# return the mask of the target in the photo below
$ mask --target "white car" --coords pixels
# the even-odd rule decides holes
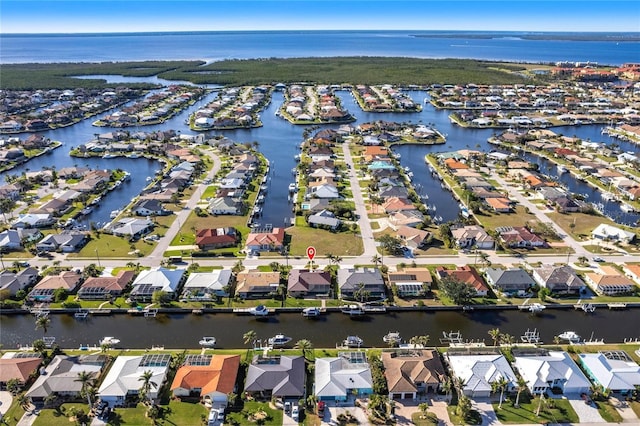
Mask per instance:
[[[299,409],[297,405],[294,405],[292,408],[291,416],[294,421],[298,421],[299,419]]]

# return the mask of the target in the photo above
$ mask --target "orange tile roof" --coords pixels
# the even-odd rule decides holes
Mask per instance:
[[[212,392],[219,392],[225,394],[232,392],[235,386],[236,379],[240,362],[240,355],[214,355],[211,360],[209,366],[199,366],[185,365],[179,368],[173,381],[171,386],[171,390],[179,388],[190,389],[201,388],[201,395],[206,395]]]
[[[42,358],[12,358],[4,359],[0,359],[0,382],[6,382],[12,379],[17,379],[24,383],[28,380],[30,374],[36,370],[42,361]]]
[[[449,158],[445,160],[445,165],[450,169],[467,169],[470,167],[469,166],[461,162],[460,162],[453,158]]]

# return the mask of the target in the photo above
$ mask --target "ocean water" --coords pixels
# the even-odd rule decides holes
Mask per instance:
[[[236,32],[152,33],[126,34],[97,34],[33,35],[0,34],[0,63],[26,63],[126,61],[153,60],[204,60],[208,62],[227,59],[350,56],[390,56],[428,58],[462,58],[525,62],[589,61],[612,65],[640,61],[640,41],[604,41],[538,40],[522,39],[522,34],[515,32],[485,33],[480,37],[475,33],[456,32],[449,35],[438,32],[415,31],[243,31]],[[429,37],[415,37],[422,34]]]

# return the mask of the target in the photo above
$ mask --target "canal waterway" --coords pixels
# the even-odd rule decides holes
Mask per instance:
[[[405,341],[416,335],[430,335],[430,344],[439,345],[443,332],[460,331],[464,340],[485,341],[488,346],[492,344],[488,331],[495,328],[518,339],[528,329],[537,329],[543,342],[550,344],[555,336],[566,330],[573,330],[585,339],[603,339],[607,344],[640,338],[640,310],[609,311],[601,307],[591,314],[569,310],[548,309],[538,316],[516,310],[500,311],[495,310],[466,312],[452,311],[416,311],[367,316],[356,321],[341,313],[326,314],[315,320],[302,319],[300,313],[279,313],[264,320],[227,313],[196,315],[170,315],[160,314],[155,318],[133,317],[128,314],[90,317],[86,320],[76,320],[71,314],[50,315],[51,324],[46,335],[56,337],[56,341],[62,348],[76,348],[82,345],[95,345],[104,336],[114,336],[120,339],[123,348],[150,348],[155,345],[169,348],[196,348],[201,336],[216,336],[218,348],[238,348],[245,347],[242,337],[248,330],[255,330],[259,339],[266,339],[278,333],[292,337],[292,344],[301,339],[308,339],[317,347],[333,347],[349,335],[357,335],[364,339],[364,346],[385,347],[382,338],[388,331],[398,331]],[[34,317],[30,315],[3,316],[0,341],[6,349],[28,344],[43,336],[42,330],[36,330]]]

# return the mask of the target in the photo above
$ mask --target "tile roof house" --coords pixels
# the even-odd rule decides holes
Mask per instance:
[[[242,298],[261,298],[270,297],[277,292],[280,279],[280,272],[263,272],[256,270],[250,270],[238,273],[236,280],[236,295]]]
[[[83,283],[78,292],[78,298],[86,300],[105,300],[122,294],[127,287],[133,280],[136,274],[134,271],[126,270],[122,270],[115,276],[110,276],[90,277]]]
[[[416,399],[419,393],[435,392],[439,390],[442,383],[445,377],[445,370],[440,359],[439,353],[435,350],[407,350],[409,351],[383,352],[381,357],[384,368],[384,374],[387,382],[390,400],[407,398]]]
[[[157,399],[160,391],[166,379],[169,368],[170,359],[170,355],[166,354],[147,354],[149,355],[129,356],[118,356],[113,363],[108,373],[102,382],[98,390],[98,394],[101,400],[107,402],[110,407],[117,407],[124,406],[127,398],[137,396],[141,387],[140,377],[146,372],[152,372],[151,382],[157,385],[152,387],[147,395],[153,402]]]
[[[485,274],[488,282],[498,290],[504,293],[525,293],[536,284],[533,278],[524,270],[520,268],[500,269],[502,268],[487,268]]]
[[[489,397],[492,391],[492,383],[503,378],[508,381],[507,392],[513,391],[517,383],[517,379],[509,363],[504,356],[499,354],[489,355],[458,355],[447,352],[445,355],[454,376],[459,378],[464,381],[463,393],[467,396],[472,398]]]
[[[154,291],[162,291],[175,298],[176,293],[183,282],[185,277],[185,270],[181,269],[170,269],[159,267],[148,270],[141,271],[132,284],[132,290],[129,297],[133,300],[146,302],[151,301]]]
[[[329,272],[319,271],[310,271],[307,269],[292,269],[289,274],[288,281],[288,292],[291,297],[302,297],[306,298],[313,297],[329,297],[332,293],[331,277]]]
[[[433,281],[430,271],[426,268],[417,268],[405,268],[396,272],[389,272],[388,275],[389,284],[396,287],[398,295],[401,297],[422,296],[430,291]]]
[[[184,285],[180,300],[208,301],[227,296],[229,292],[225,292],[225,287],[229,285],[232,279],[232,274],[231,270],[225,269],[216,269],[211,272],[199,273],[190,273]]]
[[[471,248],[475,246],[479,249],[492,249],[494,246],[494,240],[484,229],[476,225],[466,226],[451,230],[451,233],[456,243],[459,248]]]
[[[25,396],[31,398],[34,403],[42,403],[46,397],[54,393],[60,396],[67,396],[78,397],[82,388],[82,383],[77,380],[79,372],[85,372],[91,374],[97,379],[100,375],[107,361],[106,355],[84,355],[76,356],[56,355],[45,369],[45,374],[40,375],[26,393]]]
[[[545,393],[553,388],[558,388],[565,394],[577,394],[589,391],[591,384],[579,368],[571,358],[567,352],[561,351],[544,351],[539,355],[515,356],[514,366],[520,374],[527,381],[527,386],[531,393],[536,394]]]
[[[418,210],[405,210],[401,211],[395,212],[389,215],[389,224],[392,229],[397,230],[399,226],[406,226],[414,228],[420,224],[424,222],[424,215]]]
[[[223,197],[218,197],[211,200],[208,206],[208,210],[215,215],[241,215],[244,209],[243,202],[237,199],[227,196]]]
[[[301,398],[305,395],[305,362],[303,356],[286,356],[282,356],[266,357],[256,356],[248,368],[245,383],[245,392],[251,395],[259,395],[263,397],[272,397],[291,398],[297,400]]]
[[[338,268],[337,281],[341,299],[348,298],[352,300],[362,284],[363,289],[368,292],[370,299],[384,299],[386,296],[386,287],[380,270],[376,268]]]
[[[236,245],[239,239],[239,234],[234,227],[228,227],[224,228],[209,228],[197,230],[195,244],[202,250],[211,250],[219,248],[232,247]]]
[[[566,265],[561,266],[549,265],[542,265],[541,267],[533,269],[532,275],[535,281],[542,287],[548,288],[552,294],[577,294],[581,292],[585,289],[586,285],[583,281],[570,266]]]
[[[218,354],[214,355],[198,355],[194,358],[187,358],[186,362],[178,369],[171,385],[171,391],[175,397],[187,397],[196,393],[205,403],[209,403],[217,407],[226,407],[228,402],[228,395],[235,390],[236,380],[240,364],[240,355],[223,355]],[[210,363],[202,365],[206,358],[210,358]]]
[[[508,247],[542,247],[546,245],[545,240],[530,231],[525,227],[501,227],[496,229],[500,236],[500,238],[504,245]]]
[[[397,237],[403,242],[405,247],[412,249],[417,249],[422,248],[427,245],[433,235],[430,232],[402,225],[398,227],[396,233]]]
[[[5,388],[7,382],[11,380],[18,380],[21,384],[25,384],[29,380],[32,373],[36,372],[38,368],[43,361],[39,354],[35,353],[30,354],[25,353],[7,352],[0,359],[0,384]]]
[[[314,393],[318,400],[323,401],[346,401],[349,397],[355,393],[359,396],[373,394],[373,381],[369,364],[366,362],[357,362],[347,353],[341,356],[324,358],[316,358],[315,363],[315,376]]]
[[[609,296],[622,295],[631,293],[635,289],[635,284],[630,279],[623,275],[616,269],[610,266],[601,266],[601,273],[597,272],[585,273],[585,281],[596,293]]]
[[[281,251],[284,246],[285,232],[284,228],[275,227],[269,232],[251,232],[247,237],[245,245],[247,251],[261,252],[262,251]]]
[[[412,202],[405,198],[395,197],[388,197],[382,205],[385,213],[389,214],[400,211],[409,210],[415,210],[415,207]]]
[[[51,302],[54,296],[55,290],[61,288],[69,292],[73,292],[76,288],[82,282],[83,278],[81,274],[71,271],[64,271],[57,275],[52,275],[46,276],[38,283],[34,287],[29,293],[29,299],[40,302]]]
[[[485,296],[488,294],[489,288],[480,275],[475,269],[467,265],[465,265],[452,270],[449,270],[441,266],[437,267],[435,271],[436,276],[441,280],[446,278],[450,278],[462,282],[475,289],[477,296]]]
[[[626,277],[630,278],[638,284],[640,284],[640,265],[629,264],[625,264],[622,268],[623,271]]]
[[[640,384],[640,366],[629,357],[625,352],[623,357],[619,351],[612,352],[604,352],[584,354],[578,354],[578,360],[584,370],[593,383],[603,387],[601,388],[626,395],[634,391]]]

